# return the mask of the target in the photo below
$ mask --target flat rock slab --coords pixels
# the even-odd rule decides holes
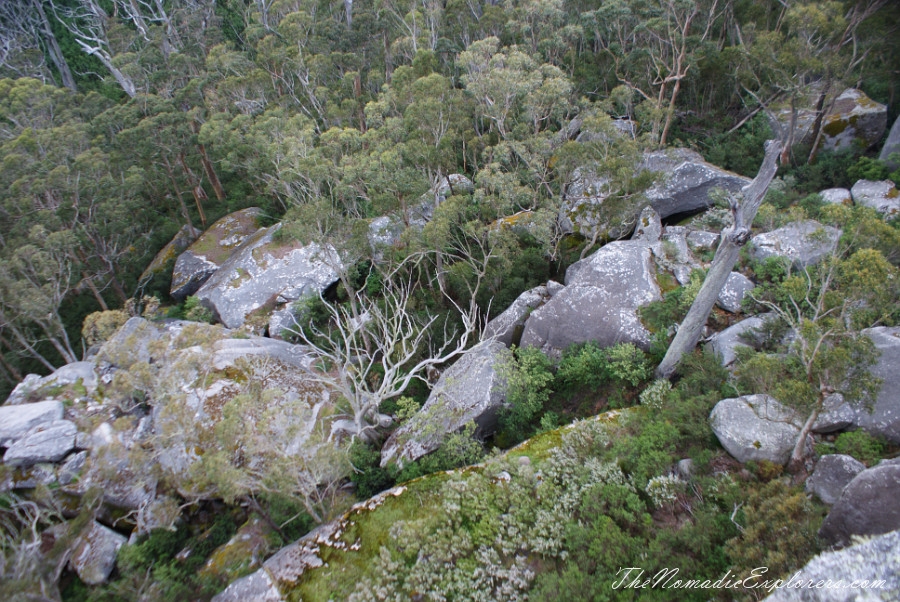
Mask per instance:
[[[845,546],[849,544],[853,535],[860,535],[864,536],[879,535],[900,529],[900,464],[880,464],[857,474],[846,486],[820,528],[819,535],[827,544]]]
[[[291,303],[305,296],[316,296],[339,279],[333,265],[339,261],[335,250],[321,247],[317,244],[303,245],[297,242],[279,243],[274,238],[281,225],[277,225],[259,231],[245,241],[209,280],[197,291],[196,296],[213,311],[219,320],[228,328],[236,328],[242,325],[249,314],[268,304]]]
[[[900,214],[900,193],[893,182],[888,180],[879,181],[858,180],[851,189],[851,193],[854,203],[872,208],[882,214],[887,218],[893,218]]]
[[[175,260],[170,295],[177,300],[181,300],[195,293],[200,287],[231,255],[247,238],[259,230],[259,220],[264,212],[259,208],[252,207],[232,213],[218,220]]]
[[[860,473],[866,469],[865,465],[851,456],[840,454],[823,455],[817,462],[813,473],[806,481],[806,491],[815,494],[824,504],[831,505],[837,502],[846,486]]]
[[[640,241],[618,241],[606,245],[592,255],[570,266],[566,275],[566,286],[541,307],[531,313],[525,325],[520,345],[536,347],[548,354],[557,356],[571,344],[593,341],[603,348],[622,342],[632,343],[644,349],[649,349],[651,335],[641,323],[637,313],[639,307],[661,298],[650,246]]]
[[[70,563],[82,581],[89,585],[97,585],[106,582],[115,565],[116,558],[119,548],[127,542],[126,537],[96,522],[92,522],[90,527],[78,537],[72,552]]]
[[[64,413],[64,407],[60,401],[48,400],[34,403],[9,406],[0,406],[0,447],[7,447],[12,443],[21,438],[30,430],[37,425],[62,420]]]
[[[765,598],[764,602],[878,602],[890,600],[900,600],[900,551],[900,532],[894,531],[861,544],[838,551],[823,553],[806,564],[794,577],[786,578],[786,585]],[[871,583],[878,581],[884,582],[877,588],[850,587],[854,582],[858,584],[863,581]],[[815,587],[820,583],[829,583],[834,584],[841,582],[843,587]],[[811,587],[799,587],[795,584],[811,584]]]
[[[409,421],[394,432],[382,448],[381,467],[393,462],[402,467],[404,463],[413,461],[437,449],[447,434],[458,431],[472,421],[476,424],[476,438],[491,435],[496,428],[497,414],[506,399],[506,365],[512,361],[512,355],[503,343],[496,341],[486,341],[471,349],[442,374],[422,408]]]
[[[751,255],[753,259],[760,261],[770,257],[785,257],[798,267],[804,267],[812,265],[831,255],[835,251],[842,232],[838,229],[823,225],[813,220],[806,220],[792,223],[772,231],[754,236],[751,241]]]
[[[44,462],[59,462],[71,451],[75,448],[75,440],[77,429],[75,424],[66,420],[56,420],[39,424],[26,433],[22,438],[16,441],[9,446],[3,458],[4,463],[11,466],[27,466]]]
[[[710,414],[712,430],[724,448],[740,462],[767,460],[775,464],[782,465],[787,463],[800,431],[792,412],[773,398],[762,394],[720,400]]]

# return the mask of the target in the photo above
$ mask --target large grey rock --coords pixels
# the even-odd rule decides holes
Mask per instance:
[[[321,247],[316,244],[303,245],[298,242],[278,243],[274,238],[281,224],[259,231],[244,242],[221,267],[197,292],[196,296],[213,311],[217,318],[228,328],[236,328],[242,325],[249,314],[267,304],[291,303],[305,296],[318,295],[339,278],[335,269],[340,262],[334,249]]]
[[[860,90],[852,88],[844,90],[837,98],[831,110],[822,122],[823,146],[826,150],[838,150],[850,148],[855,142],[869,148],[880,141],[887,127],[887,106],[872,100]]]
[[[860,473],[866,469],[865,465],[851,456],[839,454],[823,455],[817,462],[813,473],[806,481],[806,491],[815,494],[824,504],[831,505],[837,502],[846,486]]]
[[[806,564],[798,573],[786,580],[785,585],[766,598],[763,602],[881,602],[900,599],[900,532],[894,531],[855,546],[821,554]]]
[[[787,463],[800,431],[795,414],[773,398],[763,394],[759,394],[721,400],[716,405],[710,415],[712,429],[723,447],[740,462],[767,460],[780,466]]]
[[[216,272],[219,268],[244,241],[248,237],[259,230],[259,220],[264,213],[261,209],[253,207],[232,213],[218,220],[192,244],[185,252],[178,256],[174,267],[170,295],[177,300],[181,300],[195,293],[206,280]]]
[[[854,202],[859,205],[870,207],[890,218],[900,215],[900,193],[892,181],[878,181],[858,180],[851,189],[851,194]]]
[[[468,351],[454,364],[443,373],[420,411],[390,436],[382,448],[381,463],[383,467],[391,463],[401,466],[407,462],[413,461],[437,449],[447,434],[460,430],[470,422],[474,422],[476,426],[475,436],[482,437],[492,434],[496,428],[497,414],[506,399],[506,371],[512,356],[504,344],[496,341],[486,341]]]
[[[848,148],[855,143],[867,148],[879,142],[887,126],[887,107],[870,99],[858,89],[845,89],[835,99],[831,93],[826,101],[828,107],[834,98],[834,104],[822,122],[822,139],[819,147],[828,150],[836,150]],[[817,114],[814,108],[821,89],[818,85],[813,85],[808,91],[805,100],[801,98],[797,105],[795,129],[793,138],[795,146],[803,144],[809,145],[813,143],[813,127]],[[776,133],[782,130],[787,131],[792,117],[792,110],[786,103],[781,106],[776,105],[775,109],[770,115],[770,124]]]
[[[778,318],[773,312],[747,318],[712,336],[708,342],[709,349],[720,359],[722,365],[726,367],[732,365],[737,358],[737,349],[741,347],[757,348],[762,341],[762,331],[765,327],[767,322]]]
[[[29,430],[38,425],[60,420],[64,417],[64,408],[61,402],[53,400],[49,400],[33,403],[26,403],[12,406],[6,405],[0,407],[0,447],[7,447],[15,441],[22,438]]]
[[[641,209],[648,203],[664,218],[679,213],[694,211],[709,207],[711,202],[707,194],[716,187],[737,193],[750,179],[723,170],[704,161],[700,154],[688,149],[678,148],[646,153],[636,167],[637,173],[649,171],[659,174],[658,182],[643,195],[626,200],[618,199],[613,203],[608,201],[612,192],[610,180],[588,165],[576,169],[566,188],[560,215],[560,224],[565,232],[578,232],[589,238],[596,235],[601,238],[619,238],[627,234],[634,226]]]
[[[887,164],[890,169],[895,169],[900,168],[900,163],[890,161],[890,155],[894,153],[900,153],[900,119],[895,119],[884,145],[879,155],[879,159]]]
[[[556,355],[572,344],[593,341],[603,348],[621,342],[629,342],[647,350],[652,336],[641,323],[637,313],[638,308],[662,297],[657,283],[650,246],[640,241],[618,241],[606,245],[592,255],[570,266],[566,275],[566,286],[541,307],[531,313],[525,324],[521,345],[536,347],[549,354]]]
[[[98,585],[106,582],[115,565],[118,549],[128,541],[126,537],[96,522],[92,522],[85,532],[80,534],[73,548],[70,563],[82,581],[89,585]]]
[[[749,183],[749,179],[727,171],[706,162],[698,152],[686,149],[671,149],[666,151],[658,151],[646,154],[641,166],[642,170],[660,172],[664,175],[659,182],[646,192],[646,197],[663,219],[675,214],[696,211],[709,207],[712,202],[708,193],[715,188],[720,188],[736,194]]]
[[[720,238],[719,234],[702,230],[692,230],[687,235],[687,242],[691,248],[702,251],[707,251],[714,250],[718,245]]]
[[[736,313],[741,310],[743,298],[756,286],[751,280],[737,272],[732,272],[722,288],[716,301],[716,305],[728,312]]]
[[[526,320],[532,311],[543,305],[551,296],[547,286],[542,285],[524,292],[503,312],[492,320],[486,325],[483,338],[492,338],[508,346],[519,344]]]
[[[66,420],[57,420],[52,422],[41,423],[34,427],[21,438],[10,445],[4,455],[3,462],[11,466],[27,466],[44,462],[57,462],[63,459],[75,446],[75,438],[77,431],[75,424]]]
[[[825,398],[822,410],[813,425],[812,431],[816,433],[829,433],[845,429],[855,423],[857,414],[855,409],[848,403],[840,393],[835,393]]]
[[[861,472],[847,485],[821,526],[819,536],[828,544],[842,546],[848,545],[852,535],[880,535],[900,528],[900,464],[880,464]]]
[[[830,189],[822,190],[819,194],[823,202],[830,204],[834,204],[853,205],[853,200],[850,191],[844,188],[832,188]]]
[[[790,260],[796,267],[805,267],[815,264],[834,252],[841,235],[841,230],[828,226],[823,225],[813,220],[797,221],[772,231],[756,235],[751,240],[751,255],[753,259],[760,261],[770,257],[784,257]]]
[[[855,404],[856,416],[856,425],[872,434],[883,437],[895,444],[900,444],[900,327],[877,327],[863,330],[862,334],[868,336],[880,352],[880,356],[874,366],[870,368],[871,375],[881,379],[882,384],[874,405],[871,410],[859,404]]]
[[[702,266],[693,256],[687,239],[690,232],[688,228],[681,226],[667,226],[662,234],[660,244],[654,246],[654,253],[657,264],[671,271],[681,286],[689,284],[692,272]]]

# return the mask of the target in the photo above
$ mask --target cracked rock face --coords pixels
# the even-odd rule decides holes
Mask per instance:
[[[526,320],[533,311],[540,307],[550,299],[552,295],[547,286],[542,285],[524,292],[503,312],[492,320],[485,326],[484,339],[491,338],[502,343],[508,347],[512,345],[519,345]]]
[[[656,279],[651,247],[644,241],[613,241],[592,255],[570,266],[566,275],[566,286],[541,307],[532,312],[525,324],[521,345],[536,347],[551,355],[558,355],[571,344],[594,341],[601,347],[608,347],[621,342],[632,343],[643,349],[649,348],[652,334],[644,328],[637,314],[638,307],[662,298]]]
[[[195,293],[209,277],[213,275],[219,268],[244,241],[247,237],[259,230],[258,220],[262,215],[262,210],[254,207],[241,210],[228,215],[218,220],[175,260],[170,295],[177,300],[181,300]]]
[[[75,447],[76,425],[68,420],[56,420],[51,422],[40,423],[24,434],[22,438],[16,441],[9,446],[3,458],[3,462],[10,466],[28,466],[44,462],[59,462]]]
[[[473,420],[476,425],[475,437],[484,437],[493,433],[497,422],[497,413],[506,400],[506,379],[503,366],[511,360],[511,353],[502,342],[486,341],[471,349],[442,374],[422,408],[410,420],[391,435],[382,449],[381,467],[396,462],[401,468],[404,463],[413,461],[437,449],[447,434],[458,431]]]
[[[213,311],[219,320],[228,328],[237,328],[243,324],[248,315],[268,304],[273,305],[291,303],[305,296],[316,296],[339,279],[334,266],[340,262],[334,249],[321,247],[317,244],[303,245],[297,242],[279,243],[274,240],[275,233],[280,229],[280,224],[260,231],[246,239],[239,249],[216,271],[197,292],[196,296]]]
[[[115,565],[116,557],[119,548],[127,542],[126,537],[94,521],[86,531],[80,535],[73,549],[70,563],[84,583],[90,585],[97,585],[106,582]]]
[[[713,431],[724,448],[740,462],[767,460],[775,464],[782,465],[787,463],[800,431],[800,427],[793,413],[773,398],[763,394],[720,400],[709,415]]]

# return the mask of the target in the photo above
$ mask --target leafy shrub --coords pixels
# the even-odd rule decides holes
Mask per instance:
[[[835,452],[841,454],[850,455],[868,466],[872,466],[884,457],[887,447],[881,439],[877,438],[862,430],[857,430],[841,433],[836,439],[834,445]]]
[[[190,296],[185,300],[184,307],[184,318],[188,320],[207,323],[212,323],[213,319],[213,314],[211,310],[204,306],[199,298],[195,296]]]
[[[539,416],[551,394],[550,384],[553,380],[552,365],[549,359],[538,349],[528,347],[515,350],[515,362],[506,369],[507,388],[506,405],[501,411],[498,418],[501,432],[511,441],[518,441],[527,437],[532,431],[532,422]]]

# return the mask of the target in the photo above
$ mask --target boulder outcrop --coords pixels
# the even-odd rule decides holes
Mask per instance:
[[[895,444],[900,444],[900,368],[900,327],[877,327],[863,330],[862,333],[870,338],[880,353],[878,360],[870,369],[871,374],[882,381],[874,406],[870,409],[860,404],[853,405],[856,412],[855,424],[871,434],[882,437]]]
[[[860,544],[837,551],[823,553],[806,564],[797,574],[786,580],[786,585],[765,598],[764,602],[862,602],[900,599],[900,556],[897,552],[900,547],[900,531],[894,531]],[[876,587],[872,587],[876,582],[882,582]]]
[[[879,181],[858,180],[851,189],[851,193],[854,203],[872,208],[883,214],[887,218],[893,218],[900,214],[900,193],[893,182],[888,180]]]
[[[564,231],[580,233],[588,238],[619,238],[625,235],[634,227],[642,207],[649,203],[663,218],[679,213],[696,211],[710,206],[709,192],[716,187],[736,193],[751,180],[706,163],[698,152],[687,149],[679,148],[646,153],[636,167],[637,172],[655,172],[659,174],[658,181],[644,195],[626,200],[618,199],[614,202],[610,199],[609,180],[588,166],[577,169],[567,187],[560,215],[560,224]]]
[[[195,293],[206,280],[216,272],[219,268],[244,241],[247,237],[260,230],[259,220],[263,214],[261,209],[253,207],[232,213],[218,220],[175,260],[170,295],[177,300],[181,300]]]
[[[592,255],[570,266],[566,274],[566,286],[542,306],[532,312],[526,321],[520,345],[536,347],[549,354],[557,356],[571,344],[593,341],[603,348],[622,342],[630,342],[644,349],[649,347],[652,335],[641,323],[637,313],[639,307],[661,298],[650,246],[644,240],[612,242]]]
[[[883,463],[859,473],[848,483],[822,524],[818,535],[827,543],[841,547],[848,545],[854,535],[870,536],[883,534],[900,529],[900,506],[897,502],[900,497],[900,464]]]
[[[201,302],[212,310],[218,320],[230,329],[243,325],[249,314],[266,306],[271,310],[280,305],[292,303],[305,296],[317,295],[339,279],[336,270],[340,268],[340,260],[335,250],[314,244],[304,245],[296,241],[280,242],[274,238],[281,225],[277,225],[261,230],[249,237],[196,293]]]
[[[770,257],[783,257],[791,261],[794,266],[802,268],[817,263],[834,252],[842,233],[839,229],[823,225],[813,220],[798,221],[769,232],[758,234],[751,239],[751,257],[756,260],[761,261]]]
[[[755,286],[751,280],[738,272],[732,272],[722,288],[716,301],[716,305],[728,312],[732,313],[736,313],[741,310],[743,299]]]
[[[837,502],[846,486],[860,473],[866,469],[865,465],[851,456],[839,454],[823,455],[817,462],[813,473],[806,481],[806,491],[814,494],[825,504],[832,505]]]
[[[769,396],[762,394],[725,399],[717,403],[710,415],[712,429],[721,444],[733,457],[742,462],[766,460],[775,464],[782,465],[787,463],[800,431],[794,413]]]
[[[447,434],[460,430],[472,421],[476,426],[475,437],[484,437],[493,433],[497,422],[497,414],[506,399],[506,367],[512,358],[511,353],[502,342],[495,341],[485,341],[467,352],[454,364],[442,374],[422,408],[409,421],[394,432],[383,446],[381,458],[382,467],[394,462],[399,466],[419,458],[437,449]]]

